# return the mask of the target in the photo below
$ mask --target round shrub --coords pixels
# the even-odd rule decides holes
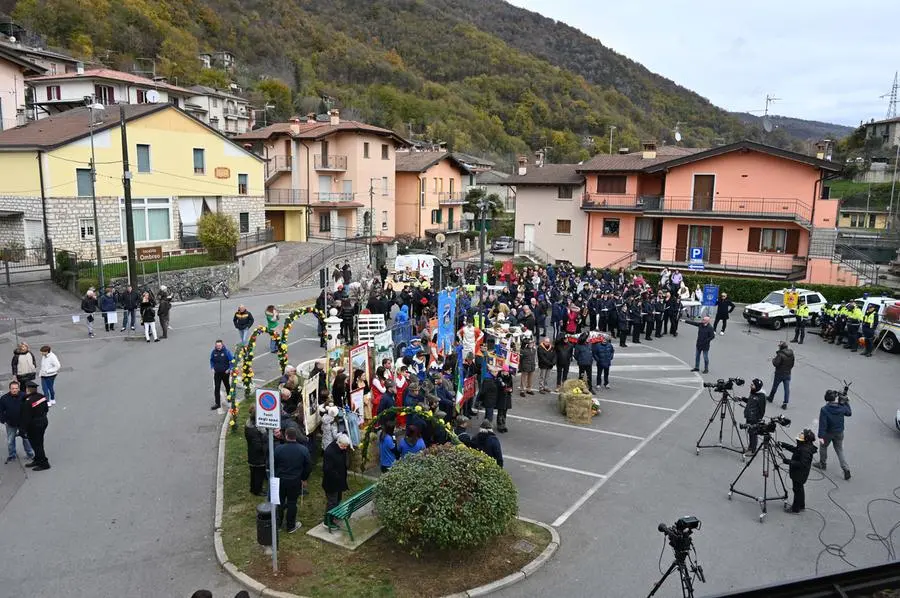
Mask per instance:
[[[380,479],[375,491],[376,510],[387,534],[415,555],[429,549],[463,549],[482,545],[491,538],[504,533],[517,513],[517,490],[510,477],[493,459],[482,453],[461,445],[433,447],[399,461]]]

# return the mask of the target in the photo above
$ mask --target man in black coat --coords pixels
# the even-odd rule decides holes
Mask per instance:
[[[263,490],[263,485],[265,481],[268,449],[266,432],[255,425],[255,413],[256,405],[252,404],[249,410],[249,416],[244,429],[247,446],[247,459],[250,471],[250,493],[259,496],[267,495]]]
[[[629,318],[632,328],[632,344],[641,344],[640,336],[641,334],[643,323],[643,317],[642,304],[640,298],[635,297],[630,300],[631,302],[629,309]]]
[[[618,309],[617,324],[619,333],[620,347],[627,347],[626,341],[630,324],[629,319],[629,311],[627,303],[623,303]]]
[[[479,432],[474,441],[475,448],[483,452],[495,460],[500,467],[503,468],[503,458],[501,446],[499,439],[494,433],[492,423],[486,419],[481,423]]]
[[[288,533],[292,533],[300,529],[301,525],[296,519],[297,511],[297,501],[310,474],[312,465],[308,448],[298,442],[297,428],[291,426],[284,429],[284,443],[276,447],[274,453],[275,476],[280,479],[279,485],[280,503],[277,508],[276,515],[277,526],[281,527],[286,514],[285,528]]]
[[[704,360],[704,365],[703,374],[708,373],[710,343],[715,337],[715,330],[710,324],[710,320],[709,316],[705,316],[698,328],[698,334],[696,343],[695,360],[695,364],[691,371],[695,372],[699,371],[700,358],[702,353]]]
[[[489,375],[482,380],[481,387],[477,396],[476,400],[485,410],[485,419],[489,421],[493,421],[494,411],[498,405],[499,391],[496,377],[500,371],[496,367],[492,366],[489,370]]]
[[[762,421],[765,414],[766,406],[766,395],[763,389],[763,382],[759,379],[752,379],[750,387],[751,394],[744,402],[744,416],[746,424],[757,424]],[[748,428],[748,437],[749,441],[747,455],[751,455],[757,450],[758,434],[754,428]]]
[[[14,462],[17,458],[16,437],[24,434],[24,430],[21,426],[21,413],[25,395],[22,391],[18,381],[14,380],[9,383],[9,392],[0,397],[0,424],[5,424],[8,444],[8,456],[6,463]],[[34,453],[32,447],[28,440],[23,437],[23,444],[28,460],[34,460]]]
[[[799,513],[805,509],[805,490],[804,486],[810,472],[814,457],[817,451],[815,444],[816,436],[811,430],[806,429],[797,436],[797,443],[795,447],[787,443],[779,442],[780,447],[792,454],[789,458],[784,458],[784,462],[789,465],[789,474],[792,482],[794,497],[791,507],[785,504],[785,512]]]
[[[713,326],[713,332],[717,331],[718,325],[721,320],[722,324],[722,330],[720,334],[724,336],[727,326],[727,322],[732,312],[735,308],[735,304],[729,299],[727,293],[722,293],[717,303],[717,307],[715,319]]]
[[[20,423],[34,451],[35,457],[31,462],[27,463],[25,467],[31,467],[35,471],[41,471],[51,469],[44,447],[44,438],[48,423],[47,415],[49,410],[48,399],[38,391],[37,382],[29,381],[26,386],[26,394],[22,406]]]
[[[125,331],[128,326],[129,317],[131,330],[135,330],[135,319],[136,311],[140,304],[140,295],[131,285],[127,285],[126,291],[122,296],[121,300],[123,307],[122,327],[120,331]]]
[[[348,471],[347,462],[347,451],[350,445],[350,438],[345,434],[339,434],[336,439],[325,448],[324,452],[322,470],[322,487],[326,495],[325,515],[333,508],[340,504],[343,492],[348,490],[347,475]]]

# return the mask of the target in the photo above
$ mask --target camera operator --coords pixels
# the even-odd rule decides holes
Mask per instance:
[[[829,444],[833,444],[846,481],[851,478],[851,473],[844,457],[843,448],[843,443],[845,423],[843,418],[852,416],[847,395],[834,390],[827,390],[824,397],[826,404],[821,407],[819,417],[819,435],[821,444],[820,461],[813,464],[817,469],[825,470],[827,463],[827,449]]]
[[[791,506],[785,505],[785,512],[799,513],[805,509],[805,490],[804,485],[808,478],[817,448],[814,444],[816,437],[810,429],[804,429],[796,439],[796,446],[783,442],[778,443],[780,447],[792,454],[790,458],[783,458],[784,463],[789,464],[789,474],[792,482],[794,498]]]
[[[756,424],[762,421],[765,414],[766,404],[766,395],[763,389],[763,382],[757,378],[751,381],[750,390],[750,396],[743,400],[744,404],[744,415],[746,423],[748,426],[748,438],[749,442],[746,456],[750,456],[756,451],[757,447],[758,434]]]

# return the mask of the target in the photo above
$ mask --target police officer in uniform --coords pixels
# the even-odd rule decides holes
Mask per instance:
[[[643,324],[645,328],[645,340],[648,341],[652,340],[652,334],[654,326],[654,313],[653,302],[650,293],[645,293],[641,304],[641,308],[643,319]]]
[[[623,302],[618,308],[617,322],[620,342],[620,347],[627,347],[626,341],[630,324],[629,319],[629,305],[625,302]]]
[[[847,343],[844,349],[851,349],[852,352],[858,352],[858,342],[860,335],[860,330],[864,315],[861,308],[855,302],[851,302],[851,306],[847,318]]]
[[[26,385],[27,393],[23,401],[21,415],[21,427],[26,433],[34,452],[34,459],[25,465],[36,471],[50,470],[50,464],[47,458],[44,446],[44,437],[48,424],[47,416],[49,407],[47,398],[37,391],[38,385],[33,381],[29,381]]]
[[[862,334],[865,340],[865,351],[863,355],[870,358],[874,347],[875,331],[879,321],[878,310],[878,306],[873,303],[868,305],[866,312],[862,320]]]
[[[805,330],[810,314],[809,306],[804,302],[799,304],[795,312],[796,320],[796,325],[794,337],[791,342],[794,343],[802,344],[805,339]]]
[[[642,303],[639,297],[632,297],[630,300],[629,312],[632,329],[632,343],[637,344],[641,344],[640,336],[642,331],[643,321],[643,317]]]

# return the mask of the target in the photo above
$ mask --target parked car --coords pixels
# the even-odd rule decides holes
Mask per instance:
[[[491,253],[514,253],[514,239],[509,236],[501,236],[494,239],[491,245]]]
[[[779,330],[786,324],[795,323],[796,319],[794,312],[784,306],[784,294],[792,289],[787,288],[769,293],[762,301],[747,306],[743,312],[743,316],[750,324],[757,324]],[[809,306],[811,325],[815,325],[819,319],[822,309],[827,302],[825,298],[821,293],[804,289],[793,289],[799,295],[799,303],[805,303]]]
[[[865,311],[869,304],[879,304],[879,323],[876,333],[876,344],[883,350],[890,353],[900,353],[900,300],[889,297],[882,296],[878,297],[871,297],[859,298],[854,301]]]

